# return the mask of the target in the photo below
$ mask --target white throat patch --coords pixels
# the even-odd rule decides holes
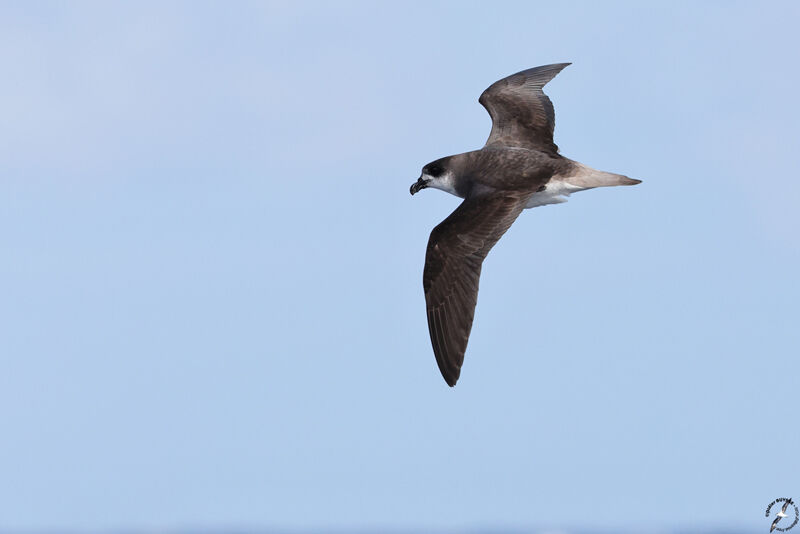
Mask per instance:
[[[454,175],[451,171],[447,171],[436,177],[425,174],[422,176],[424,180],[428,181],[427,183],[428,187],[435,188],[460,197],[456,191],[454,183],[455,183]]]

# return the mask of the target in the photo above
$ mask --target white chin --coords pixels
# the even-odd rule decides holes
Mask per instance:
[[[423,177],[430,180],[428,183],[428,187],[435,188],[460,197],[456,191],[454,184],[454,178],[452,174],[448,172],[436,177],[432,177],[428,175],[424,175]]]

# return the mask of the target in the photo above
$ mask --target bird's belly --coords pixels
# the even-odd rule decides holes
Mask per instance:
[[[567,202],[569,194],[579,191],[584,190],[585,188],[573,185],[554,177],[546,185],[544,190],[535,193],[530,198],[525,206],[526,209],[552,204]]]

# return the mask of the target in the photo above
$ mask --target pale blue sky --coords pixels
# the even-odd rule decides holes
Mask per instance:
[[[716,526],[764,530],[766,504],[780,496],[800,497],[800,397],[797,392],[800,299],[800,140],[798,3],[596,3],[592,2],[399,4],[347,3],[2,3],[0,8],[0,303],[0,528],[340,527],[474,528],[483,526],[645,528]],[[482,146],[491,122],[476,98],[492,81],[527,67],[573,61],[547,88],[557,110],[556,140],[565,155],[597,168],[643,179],[642,186],[582,192],[565,204],[526,211],[491,254],[484,267],[479,304],[462,380],[451,390],[439,376],[427,334],[420,274],[429,232],[459,201],[436,190],[409,197],[408,187],[428,160]]]

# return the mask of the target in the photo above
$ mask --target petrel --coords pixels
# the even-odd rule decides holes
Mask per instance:
[[[553,138],[555,116],[552,102],[543,92],[543,87],[570,63],[559,63],[524,70],[496,82],[483,92],[478,101],[487,109],[492,121],[492,129],[485,146],[481,149],[438,159],[424,166],[420,178],[409,188],[412,195],[428,187],[439,189],[464,199],[454,212],[432,230],[428,241],[423,277],[430,337],[437,364],[447,384],[453,387],[459,377],[473,321],[483,260],[524,209],[565,202],[571,193],[599,187],[637,184],[641,182],[622,175],[599,171],[560,155]]]

